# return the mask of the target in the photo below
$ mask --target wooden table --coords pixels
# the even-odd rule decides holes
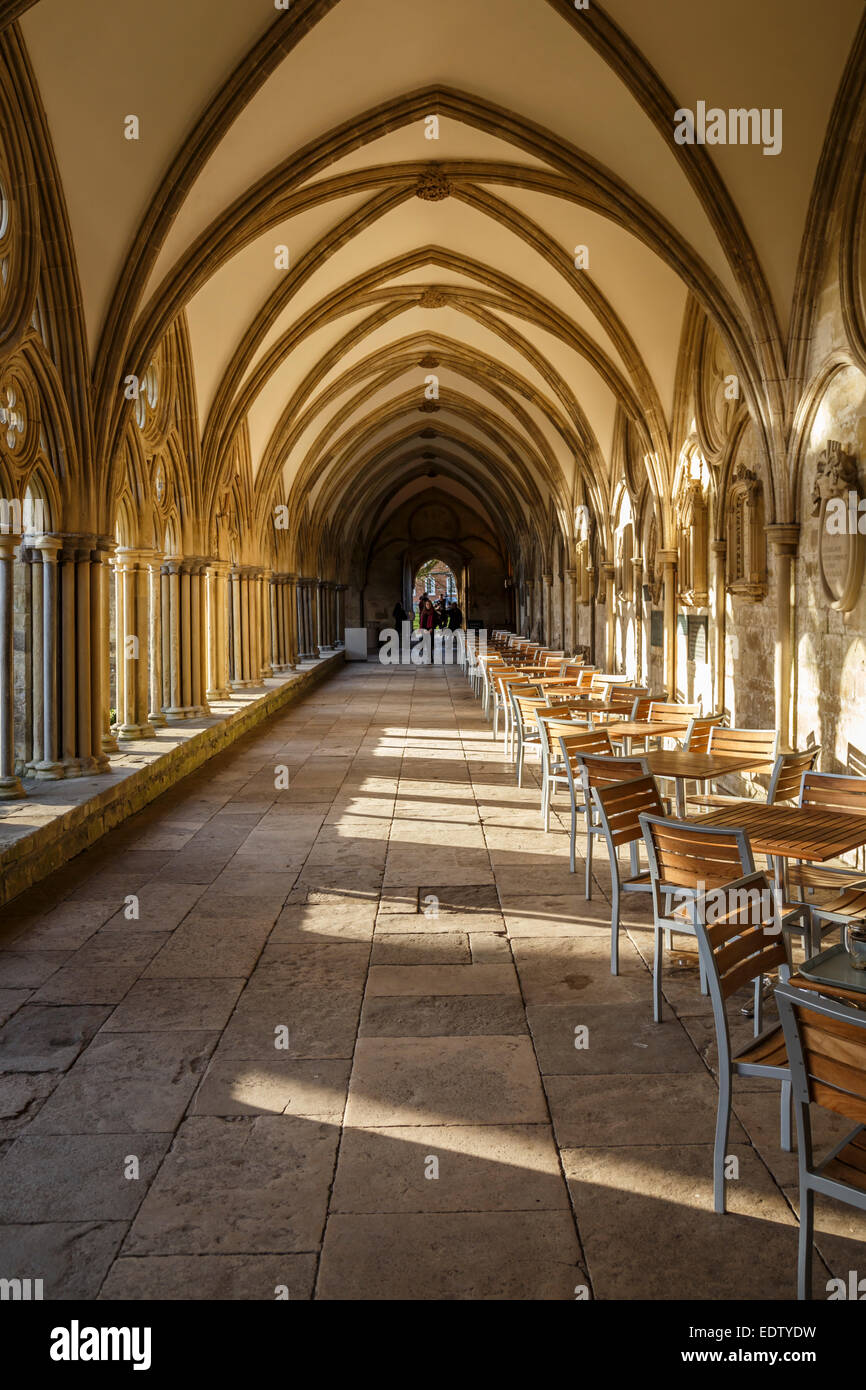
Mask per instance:
[[[855,1007],[861,1010],[866,1010],[866,993],[822,983],[807,979],[798,973],[793,973],[790,978],[789,982],[791,986],[799,989],[808,990],[831,999],[835,999]]]
[[[610,719],[604,727],[613,741],[624,740],[624,755],[631,755],[631,740],[686,732],[692,720],[684,718],[684,722],[679,724],[662,721],[633,721],[625,719]]]
[[[766,757],[731,753],[705,753],[680,749],[666,750],[662,749],[643,754],[653,775],[674,780],[676,784],[676,805],[678,817],[683,818],[685,810],[684,781],[689,780],[703,781],[741,771],[754,771],[768,766]],[[715,814],[700,817],[700,825],[715,823]],[[866,840],[866,816],[862,820],[863,839]],[[741,821],[736,820],[722,823],[740,825]],[[671,732],[672,726],[665,724],[665,732]]]
[[[727,806],[695,819],[701,825],[737,826],[745,829],[753,850],[769,855],[777,862],[776,880],[787,894],[785,880],[787,859],[794,859],[822,863],[866,844],[866,816],[826,810],[816,807],[769,806],[764,803],[740,803],[735,806]]]

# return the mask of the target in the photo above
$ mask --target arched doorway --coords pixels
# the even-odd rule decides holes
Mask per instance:
[[[444,603],[446,609],[452,604],[459,603],[459,589],[458,580],[453,570],[444,560],[435,557],[428,560],[418,568],[413,580],[412,601],[412,610],[414,617],[414,625],[417,627],[421,603],[425,598],[429,598],[436,608]]]

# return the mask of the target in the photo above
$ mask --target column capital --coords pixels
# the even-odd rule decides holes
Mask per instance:
[[[231,561],[219,560],[209,560],[207,563],[208,568],[213,575],[226,576],[231,572],[232,566]]]
[[[551,584],[553,577],[551,573],[546,573],[542,575],[542,579],[545,584]]]
[[[0,557],[7,558],[12,558],[14,553],[21,541],[21,536],[8,531],[0,530]]]
[[[727,542],[725,538],[716,538],[710,541],[709,548],[711,553],[715,555],[724,556],[727,548]]]
[[[117,546],[113,556],[114,564],[122,568],[136,568],[149,563],[157,556],[157,552],[138,548]]]
[[[669,549],[660,549],[656,551],[656,559],[664,565],[676,565],[679,561],[679,551],[673,547]]]
[[[780,555],[796,556],[798,550],[800,527],[799,523],[772,523],[764,527],[769,542],[775,552]]]

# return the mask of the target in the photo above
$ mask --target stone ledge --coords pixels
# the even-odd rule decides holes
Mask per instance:
[[[111,758],[111,772],[97,776],[49,782],[24,779],[27,799],[0,804],[0,907],[95,843],[101,837],[262,722],[314,688],[345,663],[342,650],[288,676],[265,680],[265,695],[239,692],[229,701],[213,702],[213,716],[159,728],[154,738],[123,744],[121,753]]]

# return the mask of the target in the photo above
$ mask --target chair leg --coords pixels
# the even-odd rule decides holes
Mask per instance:
[[[663,949],[661,928],[656,927],[654,934],[653,994],[654,1021],[659,1024],[662,1020],[662,963]]]
[[[755,1037],[759,1036],[762,1030],[763,1024],[763,994],[764,978],[761,974],[755,977],[754,986],[754,1002],[753,1006],[754,1024],[753,1032]]]
[[[725,1165],[727,1153],[730,1121],[731,1099],[731,1073],[726,1067],[719,1077],[719,1093],[714,1150],[714,1209],[716,1213],[724,1214],[726,1210]]]
[[[542,781],[542,812],[543,824],[545,832],[549,832],[550,826],[550,816],[551,784],[548,761],[542,754],[542,765],[541,769]]]
[[[519,729],[518,734],[517,765],[517,784],[518,788],[522,787],[522,778],[524,751],[524,746],[522,737],[522,733]]]
[[[499,721],[499,708],[500,708],[498,700],[494,704],[493,731],[494,738],[498,737]]]
[[[591,900],[592,894],[592,848],[595,837],[592,832],[589,818],[593,812],[587,810],[586,844],[585,867],[585,898],[587,901]]]
[[[611,972],[614,976],[618,976],[619,960],[620,894],[620,886],[618,864],[614,861],[611,867],[612,903],[611,926]]]
[[[801,1184],[800,1219],[798,1256],[798,1280],[797,1297],[799,1301],[811,1301],[812,1287],[812,1257],[814,1210],[814,1192],[810,1187],[804,1191]]]
[[[576,834],[577,814],[576,801],[572,796],[571,809],[570,838],[570,873],[576,872]]]
[[[792,1152],[792,1085],[790,1080],[784,1080],[781,1085],[780,1108],[780,1147],[785,1152]]]

